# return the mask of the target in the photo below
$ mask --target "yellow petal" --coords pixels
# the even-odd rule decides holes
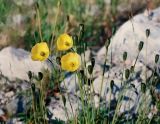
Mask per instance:
[[[62,56],[61,61],[61,67],[63,70],[70,71],[72,72],[77,70],[79,68],[80,64],[80,56],[76,53],[68,52],[70,53],[65,54],[67,55]]]
[[[61,34],[58,38],[56,43],[57,47],[57,50],[61,51],[70,49],[73,45],[73,41],[72,36],[71,38],[68,34],[64,33],[65,34]]]
[[[42,43],[38,43],[34,46],[33,47],[31,51],[31,57],[33,61],[42,61],[46,60],[49,56],[49,49],[46,42],[40,42]]]

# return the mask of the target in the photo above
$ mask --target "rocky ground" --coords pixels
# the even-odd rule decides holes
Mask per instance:
[[[160,7],[152,11],[144,11],[144,13],[139,14],[135,16],[130,20],[123,24],[118,30],[112,40],[109,50],[107,58],[105,77],[104,80],[101,97],[106,101],[105,104],[108,105],[108,100],[110,97],[112,102],[116,101],[118,96],[119,92],[122,88],[121,82],[123,77],[122,76],[124,66],[128,69],[135,61],[136,57],[138,53],[138,45],[140,41],[144,41],[144,47],[139,56],[137,63],[135,67],[135,73],[131,79],[127,82],[128,84],[125,97],[120,108],[120,114],[128,112],[137,113],[138,107],[142,100],[142,95],[140,91],[140,85],[145,79],[145,55],[146,43],[147,41],[148,53],[147,51],[148,61],[147,65],[148,69],[148,76],[150,76],[152,70],[156,67],[159,75],[159,63],[157,66],[154,62],[155,54],[160,54],[160,41],[159,43],[160,37],[159,33],[160,31]],[[31,72],[37,73],[43,68],[48,68],[50,67],[49,63],[45,62],[34,62],[31,60],[29,52],[22,49],[18,49],[10,47],[6,47],[0,51],[0,72],[1,70],[0,79],[0,116],[1,118],[8,113],[10,115],[15,115],[18,109],[18,103],[22,101],[22,106],[25,110],[27,100],[18,94],[26,90],[31,86],[27,75],[28,71],[33,71]],[[99,103],[100,88],[101,84],[103,68],[105,57],[106,50],[104,45],[97,53],[89,50],[85,52],[89,55],[85,58],[88,64],[90,63],[90,54],[94,55],[96,62],[95,67],[93,73],[93,81],[95,106],[97,107],[102,103]],[[76,75],[73,74],[66,77],[64,81],[60,86],[66,89],[65,95],[69,94],[73,109],[75,113],[80,105],[79,100],[78,94],[79,95],[78,83]],[[53,115],[52,118],[58,118],[66,121],[65,111],[63,105],[62,99],[57,99],[53,97],[47,107]],[[123,60],[123,52],[128,52],[128,59],[124,64]],[[113,79],[115,83],[113,92],[110,92],[110,82]],[[11,119],[6,117],[7,122],[15,124],[18,118]],[[146,99],[149,107],[152,107],[150,95],[148,95]],[[68,113],[71,113],[71,107],[67,99],[66,105]],[[146,29],[150,29],[150,34],[147,40],[146,36]],[[91,88],[84,84],[84,88]],[[68,86],[64,87],[64,82]],[[159,89],[156,90],[159,91]]]

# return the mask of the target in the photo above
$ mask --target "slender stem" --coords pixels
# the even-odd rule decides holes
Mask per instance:
[[[41,41],[42,42],[43,41],[41,28],[41,22],[40,15],[38,7],[36,10],[37,14],[38,24],[38,28]]]
[[[56,14],[55,19],[54,26],[52,34],[52,39],[50,45],[50,50],[52,53],[53,43],[54,45],[53,41],[54,43],[53,38],[55,34],[56,26],[58,18],[58,16],[60,12],[60,4],[61,4],[60,0],[58,2],[58,6],[57,4],[58,7],[57,8],[58,10]]]

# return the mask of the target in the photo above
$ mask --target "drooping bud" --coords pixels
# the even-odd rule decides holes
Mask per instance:
[[[150,29],[146,29],[146,37],[148,38],[150,35]]]
[[[114,84],[114,80],[111,80],[110,85],[111,90],[113,90]]]
[[[159,55],[157,54],[156,53],[155,59],[155,63],[158,63],[159,59]]]
[[[125,78],[128,79],[130,75],[130,71],[131,70],[127,69],[125,71]]]
[[[95,58],[91,58],[91,64],[94,68],[95,62]]]
[[[28,76],[31,81],[33,75],[31,71],[28,71]]]
[[[93,66],[92,65],[88,65],[88,71],[90,75],[92,74],[93,70]]]
[[[42,72],[38,72],[38,79],[40,82],[43,78],[43,73]]]
[[[132,74],[134,71],[134,66],[131,66],[130,71]]]
[[[126,61],[127,57],[127,53],[126,50],[123,54],[123,61]]]
[[[138,51],[141,51],[144,45],[144,42],[142,41],[140,41],[138,49],[140,50]]]

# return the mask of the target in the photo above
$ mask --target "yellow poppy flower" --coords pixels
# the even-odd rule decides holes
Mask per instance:
[[[36,45],[32,47],[31,53],[31,57],[33,61],[42,61],[46,60],[49,56],[49,50],[48,46],[46,42],[40,42],[42,43],[37,43]]]
[[[61,51],[70,49],[70,47],[71,49],[73,45],[73,41],[72,37],[65,33],[63,34],[61,34],[58,38],[56,43],[57,45],[57,50]]]
[[[80,66],[80,56],[76,53],[68,52],[70,53],[65,54],[67,55],[62,56],[61,61],[61,68],[64,70],[72,72],[77,70]]]

